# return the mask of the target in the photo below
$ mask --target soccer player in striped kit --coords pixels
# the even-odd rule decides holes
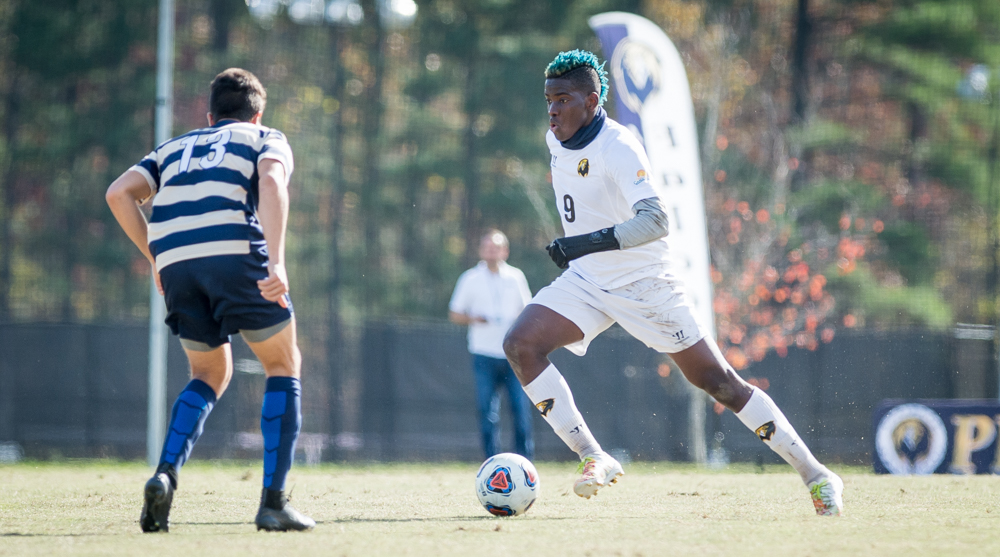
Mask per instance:
[[[312,529],[314,521],[288,505],[284,490],[301,424],[300,356],[285,264],[285,236],[288,213],[288,182],[293,170],[293,153],[283,133],[260,125],[267,94],[253,73],[232,67],[216,76],[210,86],[208,125],[165,142],[114,181],[105,196],[115,218],[152,266],[158,288],[164,295],[168,312],[166,323],[179,338],[190,363],[191,379],[174,404],[160,462],[153,477],[146,483],[140,525],[144,532],[169,531],[169,513],[180,470],[202,432],[204,422],[231,379],[233,367],[229,336],[239,331],[262,364],[267,375],[261,422],[265,448],[262,499],[255,521],[258,530],[279,531]],[[148,225],[137,204],[152,198],[152,213]]]
[[[646,345],[671,356],[687,379],[728,408],[760,439],[796,469],[809,490],[818,515],[839,515],[843,508],[841,479],[816,460],[797,433],[768,395],[743,381],[726,361],[708,331],[696,319],[681,282],[673,272],[667,245],[667,215],[657,188],[649,181],[649,162],[642,144],[629,130],[608,117],[601,106],[607,95],[607,74],[593,53],[578,50],[560,53],[546,69],[545,93],[550,127],[545,138],[550,149],[552,182],[566,237],[555,240],[546,248],[554,262],[566,271],[550,285],[539,291],[506,335],[504,349],[526,393],[558,435],[581,458],[581,475],[574,485],[575,494],[588,498],[623,474],[621,464],[601,449],[576,407],[568,384],[546,356],[561,346],[583,356],[592,339],[616,322]]]

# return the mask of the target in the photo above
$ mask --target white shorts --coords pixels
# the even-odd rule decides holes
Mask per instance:
[[[591,341],[616,322],[633,336],[651,348],[663,353],[677,353],[690,347],[708,335],[708,331],[697,319],[680,282],[662,277],[648,277],[618,288],[606,291],[595,286],[571,270],[565,272],[550,285],[540,290],[530,302],[549,308],[577,325],[584,334],[584,339],[565,348],[580,356],[585,354]]]

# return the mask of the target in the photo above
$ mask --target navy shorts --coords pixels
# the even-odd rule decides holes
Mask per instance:
[[[173,333],[184,339],[203,343],[214,348],[229,342],[229,336],[243,330],[260,330],[280,323],[291,318],[293,314],[291,303],[284,309],[277,303],[264,300],[256,282],[268,277],[266,256],[253,253],[247,255],[223,255],[191,259],[170,264],[160,271],[161,283],[164,289],[167,314],[165,321]]]

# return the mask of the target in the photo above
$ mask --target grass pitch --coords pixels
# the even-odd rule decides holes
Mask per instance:
[[[170,534],[141,534],[138,524],[142,488],[151,471],[145,466],[131,463],[82,462],[0,465],[0,555],[248,555],[283,557],[291,555],[533,555],[552,556],[657,555],[739,556],[872,555],[1000,555],[1000,480],[990,476],[879,477],[860,469],[838,469],[845,481],[846,516],[836,519],[815,517],[807,491],[788,467],[768,468],[764,474],[740,465],[716,472],[669,464],[631,464],[619,484],[603,489],[598,497],[585,501],[570,493],[575,467],[568,463],[539,463],[541,495],[527,516],[499,519],[490,516],[479,506],[473,490],[475,465],[447,464],[296,467],[289,479],[294,505],[319,523],[313,533],[259,534],[252,525],[260,491],[260,463],[191,463],[184,469],[174,502]]]

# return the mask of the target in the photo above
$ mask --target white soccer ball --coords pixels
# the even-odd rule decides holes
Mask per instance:
[[[537,472],[531,462],[522,456],[512,453],[501,453],[487,459],[480,468],[476,476],[476,492],[480,502],[489,513],[498,516],[512,516],[524,514],[534,503],[539,491],[539,481]]]

